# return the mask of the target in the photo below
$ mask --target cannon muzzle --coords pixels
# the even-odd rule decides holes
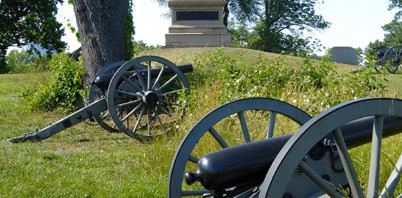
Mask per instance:
[[[219,150],[205,155],[199,160],[197,169],[195,173],[185,173],[185,181],[190,185],[198,180],[207,189],[214,191],[218,191],[224,189],[239,186],[249,185],[252,187],[258,185],[263,181],[268,170],[281,149],[292,135],[286,135],[248,143]],[[352,148],[370,142],[372,137],[373,117],[351,122],[341,127],[341,130],[348,148]],[[386,117],[384,120],[383,137],[387,137],[402,132],[402,119],[394,117]],[[312,148],[308,155],[312,158],[316,157],[322,150],[323,146],[330,146],[333,137],[328,137]]]

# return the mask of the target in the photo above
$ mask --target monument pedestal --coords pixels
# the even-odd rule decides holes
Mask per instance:
[[[172,24],[169,28],[169,33],[165,35],[166,41],[166,47],[207,47],[230,46],[231,42],[231,38],[226,26],[223,25],[223,8],[226,2],[222,0],[172,0],[167,3],[172,11]]]

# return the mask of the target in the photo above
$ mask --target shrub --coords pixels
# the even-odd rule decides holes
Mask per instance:
[[[35,91],[28,91],[24,99],[27,103],[29,110],[42,110],[49,111],[58,108],[62,109],[64,111],[72,111],[77,109],[82,106],[83,82],[83,76],[85,71],[79,62],[75,61],[66,55],[61,53],[53,56],[50,62],[50,78],[47,83],[42,85]]]
[[[190,81],[192,85],[207,82],[215,84],[214,87],[220,87],[220,90],[215,90],[209,94],[219,94],[219,97],[209,96],[210,98],[219,98],[221,104],[241,98],[254,97],[266,97],[279,99],[293,104],[313,115],[318,113],[332,106],[348,100],[364,97],[382,95],[385,90],[384,82],[385,78],[382,74],[378,74],[372,67],[363,68],[357,72],[338,73],[335,69],[334,63],[328,60],[328,55],[316,60],[306,59],[299,69],[294,69],[287,66],[286,56],[281,56],[273,60],[268,60],[260,56],[256,62],[251,62],[241,55],[237,57],[231,57],[220,48],[213,52],[199,56],[195,60],[195,64],[198,71],[199,77],[192,75]]]

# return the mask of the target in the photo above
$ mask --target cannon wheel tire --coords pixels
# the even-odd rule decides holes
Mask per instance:
[[[103,128],[107,131],[110,132],[117,132],[121,131],[119,129],[113,121],[108,110],[97,115],[93,115],[94,120]],[[88,101],[90,103],[100,99],[106,98],[107,90],[103,90],[101,89],[93,83],[92,83],[89,88]],[[125,62],[126,61],[117,61],[105,67],[104,67],[98,72],[96,76],[101,76],[110,74],[114,74]]]
[[[213,151],[232,146],[243,144],[247,142],[269,138],[280,133],[280,122],[284,125],[294,125],[296,129],[294,131],[311,118],[307,113],[287,103],[272,99],[264,98],[249,98],[231,102],[221,106],[213,110],[206,115],[190,130],[182,141],[177,150],[171,165],[169,174],[168,191],[168,197],[194,196],[211,195],[209,191],[204,189],[201,185],[197,186],[188,186],[184,181],[184,176],[186,172],[195,172],[197,162],[201,156]],[[261,128],[256,127],[261,124]],[[283,120],[283,123],[277,120]]]
[[[288,141],[275,159],[268,172],[263,183],[260,187],[260,192],[259,197],[292,197],[287,191],[287,187],[291,188],[293,175],[301,175],[316,184],[322,190],[322,194],[332,197],[345,197],[344,193],[321,176],[305,162],[307,154],[312,148],[315,145],[329,135],[332,135],[338,151],[341,163],[340,168],[344,170],[349,187],[348,194],[354,197],[379,197],[379,194],[386,197],[393,194],[395,186],[398,182],[402,166],[402,155],[400,155],[398,162],[392,162],[389,172],[384,173],[385,179],[389,178],[381,192],[379,185],[380,159],[380,154],[387,155],[381,148],[381,143],[385,140],[382,137],[383,120],[385,116],[402,117],[402,100],[395,99],[375,98],[368,98],[349,101],[333,107],[313,118],[301,127]],[[372,139],[371,146],[371,159],[364,160],[358,159],[362,155],[353,156],[347,148],[340,126],[363,118],[373,118]],[[366,164],[370,162],[370,168],[369,173],[360,175],[363,170],[355,168],[356,165]],[[391,159],[383,157],[385,162],[390,163]],[[390,146],[392,150],[401,146],[397,144],[395,147]],[[367,195],[362,191],[365,187],[367,190]],[[381,168],[385,164],[381,160]],[[359,176],[355,173],[359,170]],[[367,153],[364,156],[370,157]],[[363,189],[363,184],[366,185]]]
[[[137,139],[141,141],[146,140],[150,140],[157,136],[173,131],[178,121],[184,116],[186,107],[186,98],[189,93],[189,84],[183,73],[177,67],[177,66],[168,60],[157,56],[143,56],[131,60],[122,65],[113,77],[109,85],[107,96],[107,104],[110,115],[114,122],[120,130],[129,136]]]

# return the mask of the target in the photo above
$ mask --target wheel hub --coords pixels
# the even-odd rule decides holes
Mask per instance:
[[[143,103],[147,106],[157,106],[158,102],[159,102],[159,98],[158,94],[152,91],[148,91],[143,94],[142,99]]]

